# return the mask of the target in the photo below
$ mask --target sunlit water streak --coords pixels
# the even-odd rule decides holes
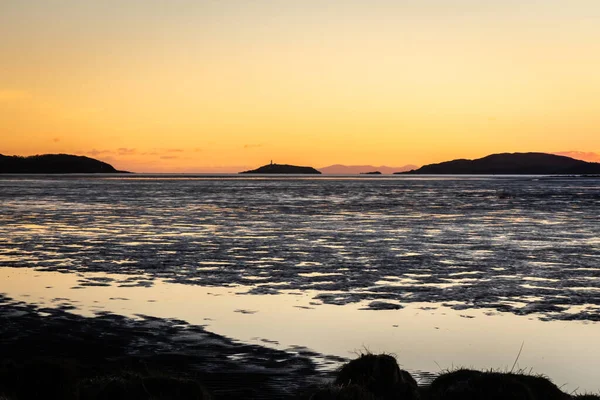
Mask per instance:
[[[588,178],[491,177],[395,178],[243,178],[126,176],[120,177],[29,176],[0,178],[0,267],[35,267],[40,270],[84,273],[75,285],[61,298],[102,288],[129,290],[176,283],[206,291],[227,287],[256,296],[232,296],[270,300],[274,309],[293,291],[303,295],[300,311],[329,310],[323,319],[341,320],[331,315],[345,316],[358,323],[357,337],[363,335],[364,344],[382,342],[381,350],[397,351],[390,341],[374,339],[378,335],[364,327],[365,321],[382,319],[381,332],[389,334],[393,316],[404,315],[399,330],[419,336],[423,334],[407,329],[406,312],[429,302],[436,308],[446,308],[456,315],[456,326],[483,327],[494,322],[492,312],[508,312],[531,317],[512,317],[510,324],[531,324],[530,319],[573,321],[566,324],[584,336],[598,325],[584,325],[573,320],[600,321],[600,180]],[[341,354],[343,350],[319,343],[302,343],[285,333],[286,326],[271,322],[280,333],[263,332],[263,337],[292,344],[311,345],[318,351]],[[263,311],[256,314],[235,313],[236,318],[246,318],[244,329],[222,328],[223,332],[247,341],[248,324],[261,326]],[[359,308],[382,308],[403,305],[405,310],[363,311]],[[343,352],[353,349],[357,340],[349,341]],[[536,329],[544,330],[547,323],[537,321]],[[460,318],[469,311],[478,318]],[[459,364],[463,360],[438,358]],[[495,338],[481,337],[486,344]],[[168,307],[168,313],[182,313]],[[114,275],[94,275],[95,271]]]

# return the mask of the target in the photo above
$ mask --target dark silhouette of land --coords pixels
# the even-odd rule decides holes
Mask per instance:
[[[38,155],[26,157],[16,156],[6,156],[0,154],[0,173],[23,174],[33,173],[34,174],[53,174],[76,173],[126,173],[128,172],[116,170],[112,165],[89,157],[64,154],[54,154]]]
[[[360,174],[362,175],[379,175],[383,174],[379,171],[373,171],[371,172],[366,172]]]
[[[460,159],[434,164],[426,165],[418,169],[406,172],[399,172],[399,174],[488,174],[517,175],[567,175],[600,174],[600,163],[592,163],[574,159],[569,157],[543,153],[532,153],[503,153],[490,155],[476,160]]]
[[[277,164],[271,163],[258,168],[254,170],[240,172],[240,174],[321,174],[321,172],[311,167],[297,166],[285,164]]]
[[[396,172],[402,172],[412,170],[418,168],[418,166],[409,164],[399,167],[380,166],[366,165],[346,165],[337,164],[329,166],[318,169],[324,174],[343,175],[352,175],[370,172],[374,171],[378,171],[384,174],[392,174]]]

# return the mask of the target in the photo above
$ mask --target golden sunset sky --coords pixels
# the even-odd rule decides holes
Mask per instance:
[[[115,167],[140,172],[187,172],[236,171],[265,164],[270,161],[319,167],[337,163],[386,165],[423,164],[457,158],[475,158],[498,152],[532,151],[555,152],[567,151],[600,152],[600,0],[161,0],[1,0],[0,5],[0,154],[27,155],[58,152],[86,155],[112,163]]]

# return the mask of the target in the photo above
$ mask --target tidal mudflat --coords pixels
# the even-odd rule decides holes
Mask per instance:
[[[2,177],[0,196],[0,261],[2,278],[0,291],[10,298],[90,316],[102,311],[133,317],[137,315],[179,319],[204,326],[210,331],[239,341],[281,351],[309,349],[317,368],[330,369],[364,349],[395,353],[403,366],[424,380],[441,369],[457,366],[484,368],[510,368],[523,344],[518,366],[548,375],[567,390],[597,390],[597,375],[600,293],[600,226],[597,213],[600,202],[600,180],[594,179],[525,177],[327,178],[271,178],[134,176],[128,177]]]

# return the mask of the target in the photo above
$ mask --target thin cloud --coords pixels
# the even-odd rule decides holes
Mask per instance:
[[[262,144],[246,144],[242,147],[245,149],[255,148],[262,147]]]
[[[120,148],[116,151],[120,155],[132,155],[137,153],[137,149],[133,148]]]
[[[177,159],[180,157],[176,156],[170,156],[166,155],[168,156],[161,156],[160,159],[166,160]]]
[[[104,154],[109,154],[113,153],[112,151],[108,150],[98,150],[94,148],[94,149],[82,152],[80,153],[96,156]]]
[[[115,150],[99,149],[94,148],[81,153],[87,154],[92,156],[105,155],[112,155],[123,156],[137,154],[137,149],[133,148],[119,148]]]
[[[55,143],[61,142],[59,141],[61,140],[60,137],[56,137],[51,140]]]
[[[167,155],[175,153],[183,153],[187,151],[185,149],[177,148],[154,148],[147,151],[137,154],[144,155],[155,155],[153,156]]]

